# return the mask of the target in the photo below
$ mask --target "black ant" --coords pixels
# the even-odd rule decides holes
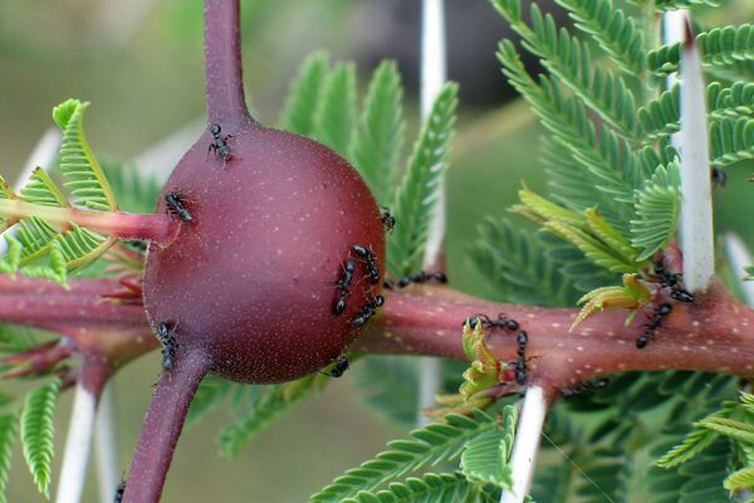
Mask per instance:
[[[172,191],[166,194],[165,197],[166,205],[169,213],[176,214],[183,222],[193,222],[193,218],[189,211],[185,207],[185,202],[182,195]]]
[[[403,289],[413,283],[421,284],[433,280],[443,284],[448,282],[447,276],[441,272],[429,272],[421,271],[419,274],[411,276],[405,276],[399,279],[398,286]]]
[[[338,356],[329,372],[320,371],[321,374],[327,375],[334,378],[338,378],[342,376],[348,369],[350,367],[350,363],[347,355],[343,354]]]
[[[525,354],[526,347],[528,343],[528,335],[526,331],[520,331],[517,335],[517,352],[518,358],[515,365],[516,380],[519,385],[524,385],[527,380],[527,370]],[[518,323],[514,321],[516,327],[518,327]],[[512,319],[507,321],[513,321]]]
[[[473,317],[466,319],[473,329],[477,323],[482,323],[483,326],[494,328],[501,328],[507,330],[514,331],[519,329],[519,323],[515,320],[506,318],[501,312],[496,319],[492,319],[488,316],[484,314],[478,314]]]
[[[213,142],[208,146],[207,156],[210,152],[214,151],[216,155],[220,157],[225,162],[232,158],[231,148],[227,142],[227,140],[233,137],[232,135],[221,136],[221,132],[222,130],[220,125],[215,123],[210,125],[209,130],[213,137]]]
[[[376,314],[376,310],[384,304],[384,297],[378,294],[374,299],[367,301],[360,314],[351,320],[351,324],[355,327],[360,327]]]
[[[383,287],[388,290],[393,290],[394,288],[394,282],[392,279],[388,278],[383,282]]]
[[[339,298],[334,307],[334,311],[336,315],[340,315],[345,311],[348,297],[350,296],[349,288],[352,282],[356,264],[354,260],[346,260],[343,265],[343,273],[341,279],[337,282],[337,287],[339,290]]]
[[[711,180],[714,186],[717,187],[725,188],[728,179],[727,174],[724,170],[717,168],[713,168],[711,171]]]
[[[124,493],[126,486],[126,482],[122,480],[117,486],[114,498],[114,503],[121,503]]]
[[[352,249],[354,253],[366,261],[367,269],[371,284],[377,284],[381,278],[376,256],[370,248],[359,245],[354,245]]]
[[[654,262],[654,274],[659,278],[661,286],[671,290],[670,297],[681,302],[690,303],[695,301],[693,294],[684,289],[681,282],[681,274],[670,272],[665,265],[661,257]]]
[[[566,399],[582,396],[593,393],[595,391],[604,388],[609,382],[609,380],[605,378],[601,378],[593,381],[587,381],[579,384],[571,388],[565,388],[561,390],[562,396]]]
[[[158,339],[163,346],[162,353],[163,357],[162,364],[163,369],[168,372],[172,371],[174,367],[175,352],[179,345],[176,341],[173,333],[176,327],[161,322],[156,325],[156,335]]]
[[[645,324],[645,328],[642,334],[638,338],[635,345],[640,349],[645,347],[648,343],[650,338],[654,335],[662,322],[663,318],[671,313],[672,309],[672,304],[664,303],[657,307],[654,314],[648,323]]]
[[[388,209],[383,207],[384,211],[381,216],[382,222],[384,226],[389,232],[393,231],[396,224],[396,220],[394,216],[390,212]]]

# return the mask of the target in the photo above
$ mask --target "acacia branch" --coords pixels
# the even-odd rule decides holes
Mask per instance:
[[[719,281],[714,281],[707,292],[692,303],[676,303],[647,347],[639,350],[634,343],[651,313],[639,314],[631,325],[625,327],[626,311],[598,313],[569,333],[569,329],[579,310],[512,305],[488,301],[464,294],[445,286],[418,285],[389,293],[379,317],[356,342],[353,349],[367,353],[446,357],[462,360],[466,359],[462,346],[462,324],[470,316],[482,313],[494,316],[501,312],[518,321],[529,336],[528,351],[531,383],[543,385],[546,389],[567,387],[597,376],[626,371],[689,370],[731,374],[743,377],[754,377],[754,311],[731,296]],[[74,335],[84,351],[103,351],[102,345],[109,344],[108,354],[125,362],[159,346],[150,332],[142,307],[103,300],[102,296],[117,287],[117,281],[106,279],[72,281],[70,292],[44,280],[22,279],[15,283],[0,275],[0,322],[10,322],[48,328],[52,326],[89,327],[89,335]],[[515,337],[490,329],[487,333],[488,347],[501,362],[516,359]],[[4,289],[8,284],[14,287],[11,293]]]
[[[95,211],[72,208],[63,208],[38,205],[15,199],[0,199],[0,216],[7,220],[14,221],[31,217],[38,217],[61,226],[66,226],[73,223],[91,230],[116,236],[123,239],[149,240],[165,246],[176,234],[178,225],[173,218],[165,214],[135,214],[123,212],[113,212]]]

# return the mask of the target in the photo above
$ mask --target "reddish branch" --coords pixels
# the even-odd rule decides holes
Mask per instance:
[[[720,283],[716,283],[694,303],[676,303],[647,347],[639,351],[634,344],[649,315],[639,314],[630,326],[625,326],[626,312],[608,312],[595,315],[570,333],[569,328],[578,311],[574,309],[554,309],[496,303],[466,295],[444,286],[421,285],[390,293],[379,317],[353,348],[367,353],[423,355],[465,359],[461,344],[462,324],[466,318],[480,313],[495,316],[500,313],[517,320],[529,335],[528,355],[532,381],[551,387],[564,387],[591,377],[625,371],[680,369],[734,374],[743,377],[754,377],[754,311],[733,298]],[[104,300],[103,296],[119,288],[117,280],[103,279],[74,281],[70,291],[43,280],[21,279],[15,282],[0,275],[0,321],[22,324],[61,331],[72,336],[83,351],[106,351],[116,361],[126,361],[157,347],[140,306]],[[500,331],[487,330],[488,344],[501,361],[516,359],[515,338]]]

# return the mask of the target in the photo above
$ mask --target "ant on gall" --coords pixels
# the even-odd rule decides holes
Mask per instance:
[[[355,245],[351,248],[355,254],[366,261],[367,270],[371,284],[375,284],[379,283],[381,277],[376,257],[370,248],[359,245]]]
[[[672,273],[664,264],[662,257],[660,257],[655,260],[654,267],[654,274],[657,276],[662,287],[670,289],[670,297],[679,301],[689,303],[694,302],[694,295],[684,289],[681,280],[682,275],[677,273]]]
[[[386,211],[383,212],[381,218],[384,226],[390,233],[394,229],[396,224],[396,220],[394,216],[390,212],[387,208],[382,208]]]
[[[338,378],[342,376],[348,369],[350,367],[350,363],[347,355],[343,354],[343,355],[338,356],[329,372],[319,371],[323,374],[334,378]]]
[[[182,195],[172,191],[165,194],[165,199],[168,213],[177,215],[182,222],[193,222],[193,217],[185,207],[185,202]]]
[[[225,162],[226,162],[232,158],[231,148],[227,142],[227,140],[233,137],[232,135],[221,136],[221,132],[222,130],[220,125],[215,123],[210,125],[209,130],[213,137],[213,142],[209,145],[207,153],[208,155],[212,151]]]
[[[341,279],[337,282],[337,286],[339,293],[339,297],[334,307],[334,311],[336,315],[340,315],[345,311],[348,297],[350,296],[350,292],[349,288],[352,282],[356,264],[354,260],[346,260],[343,265],[343,273]]]
[[[156,325],[156,335],[159,341],[163,346],[162,353],[163,357],[162,364],[163,369],[168,372],[173,371],[174,365],[175,353],[178,345],[173,334],[175,330],[176,326],[170,326],[165,323],[161,322]]]
[[[384,304],[384,296],[378,295],[373,299],[367,302],[360,314],[351,320],[351,324],[355,327],[360,327],[376,314],[376,310]]]

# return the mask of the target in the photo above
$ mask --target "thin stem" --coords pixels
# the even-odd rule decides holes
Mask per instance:
[[[687,289],[694,293],[705,292],[714,274],[714,231],[712,213],[711,181],[709,163],[709,149],[708,126],[706,118],[706,100],[700,55],[688,20],[687,18],[684,45],[681,55],[681,70],[682,82],[680,99],[681,103],[680,123],[681,177],[681,204],[680,227],[682,248],[684,257],[684,283]]]
[[[65,226],[74,223],[93,231],[106,233],[124,239],[149,240],[159,244],[167,244],[176,234],[178,225],[173,218],[165,214],[134,214],[122,212],[107,212],[84,210],[73,208],[62,208],[38,205],[15,199],[0,199],[0,216],[11,220],[28,218],[34,216],[41,218],[58,225]]]
[[[446,80],[446,56],[444,4],[443,0],[424,0],[422,9],[421,74],[421,118],[425,121],[431,110],[432,105]],[[439,194],[430,223],[423,262],[425,269],[444,270],[442,254],[446,223],[446,210],[445,183],[443,177],[438,188]],[[419,427],[427,424],[431,419],[423,414],[423,409],[434,407],[436,395],[441,391],[441,362],[434,358],[421,358],[420,369],[419,409],[417,420]]]
[[[87,389],[83,381],[78,381],[76,388],[73,409],[71,414],[69,427],[56,499],[56,503],[79,503],[83,493],[86,476],[86,470],[97,406],[97,398],[93,392]]]
[[[110,503],[114,496],[116,487],[120,481],[120,453],[117,429],[117,421],[115,403],[115,392],[112,378],[106,386],[102,394],[95,425],[95,454],[100,500],[104,503]]]
[[[209,122],[214,123],[238,125],[252,120],[245,103],[242,69],[239,15],[239,0],[205,0],[205,31],[205,79]]]
[[[538,449],[547,409],[547,403],[543,388],[538,386],[531,386],[527,390],[522,407],[510,463],[513,468],[513,484],[511,490],[504,490],[501,495],[500,503],[522,503],[530,488]]]
[[[641,7],[642,31],[645,51],[657,49],[660,45],[660,25],[662,18],[656,11],[655,0],[646,0]],[[652,86],[652,74],[646,64],[642,74],[643,103],[646,104],[657,96],[657,89]]]
[[[206,373],[208,364],[204,355],[197,352],[190,353],[185,352],[177,354],[174,371],[163,372],[154,392],[147,415],[144,422],[129,474],[123,501],[127,503],[157,503],[160,498],[167,473],[193,396],[200,382]]]

